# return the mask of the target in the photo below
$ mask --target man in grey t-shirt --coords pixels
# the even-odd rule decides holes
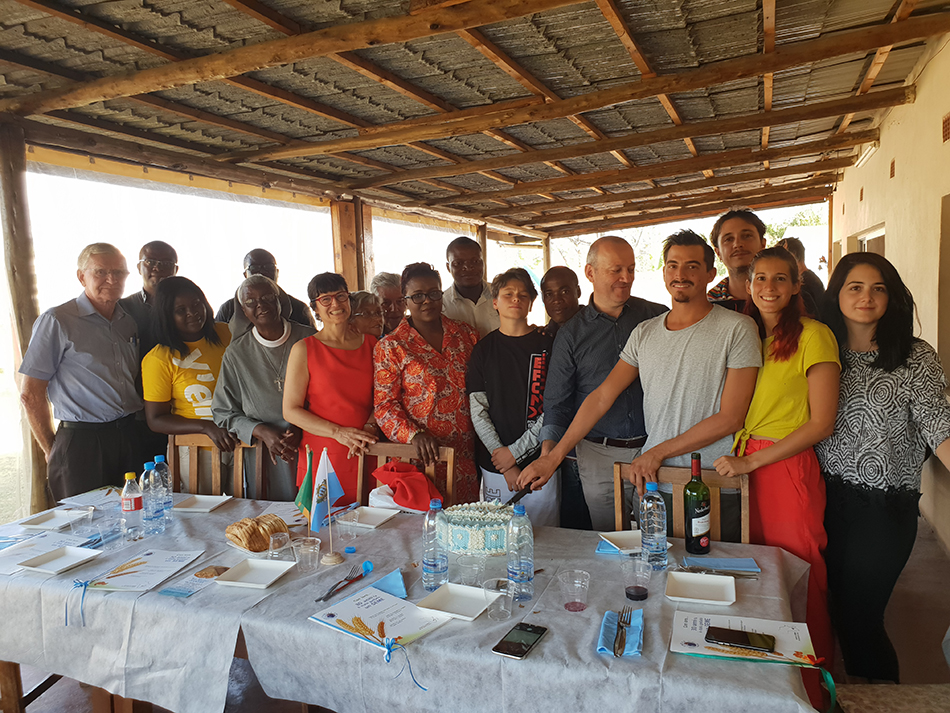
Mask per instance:
[[[664,242],[664,280],[674,302],[671,312],[645,321],[634,329],[618,362],[601,386],[586,398],[567,431],[550,453],[523,470],[518,484],[523,487],[532,482],[543,484],[549,458],[556,463],[587,433],[628,385],[639,376],[644,390],[644,420],[648,436],[644,449],[632,462],[632,480],[641,493],[646,480],[655,480],[659,465],[689,465],[688,454],[694,451],[702,452],[704,466],[711,467],[715,458],[731,451],[733,434],[742,427],[754,390],[758,368],[761,364],[761,345],[752,319],[709,304],[705,289],[715,276],[713,251],[701,237],[691,231],[679,231]],[[723,514],[723,538],[736,537]]]

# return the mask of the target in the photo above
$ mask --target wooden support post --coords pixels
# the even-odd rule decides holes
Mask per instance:
[[[551,268],[551,246],[549,237],[542,238],[542,253],[543,269],[545,273]]]
[[[26,708],[21,705],[23,694],[19,665],[11,662],[0,662],[0,712],[5,713],[24,713]]]
[[[334,251],[334,270],[344,277],[351,291],[363,289],[364,283],[361,248],[362,205],[358,198],[351,201],[332,201],[331,206],[331,215]]]
[[[368,289],[371,282],[376,273],[373,236],[373,210],[371,205],[361,202],[361,231],[362,239],[360,242],[362,266],[362,272],[363,282],[360,289]]]
[[[482,223],[476,226],[476,238],[481,250],[483,258],[483,280],[487,280],[488,270],[487,239],[487,224]]]
[[[19,368],[19,363],[28,346],[33,324],[39,315],[32,239],[26,190],[26,147],[23,129],[15,124],[0,124],[0,223],[2,228],[5,265],[13,312],[16,341],[14,353],[15,368]],[[47,472],[45,454],[31,435],[31,496],[30,507],[32,514],[47,509]],[[25,420],[25,413],[20,416]]]
[[[828,197],[828,238],[827,255],[826,255],[828,275],[829,279],[833,268],[833,255],[834,233],[833,229],[834,217],[834,193]]]

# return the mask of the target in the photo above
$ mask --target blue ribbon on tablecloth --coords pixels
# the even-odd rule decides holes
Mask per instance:
[[[391,662],[392,654],[396,649],[401,649],[405,655],[406,660],[403,668],[394,678],[398,678],[408,666],[410,676],[414,684],[422,690],[427,691],[428,689],[420,684],[415,678],[412,672],[408,652],[402,644],[397,643],[395,639],[386,637],[383,642],[386,650],[384,658],[387,664]]]
[[[91,583],[91,580],[84,581],[79,579],[75,579],[73,587],[67,595],[65,605],[65,626],[69,626],[68,614],[69,608],[69,597],[74,589],[81,588],[82,590],[80,604],[80,616],[81,626],[85,627],[84,610],[84,600],[88,585]]]

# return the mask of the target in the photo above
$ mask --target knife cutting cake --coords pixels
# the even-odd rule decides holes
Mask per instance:
[[[437,527],[437,535],[441,544],[449,551],[457,554],[478,555],[502,555],[506,553],[506,532],[508,523],[513,514],[513,507],[504,505],[496,501],[460,504],[445,509],[443,518]]]

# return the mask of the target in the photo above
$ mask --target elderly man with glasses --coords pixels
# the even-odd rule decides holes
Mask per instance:
[[[381,272],[374,275],[368,290],[379,299],[382,309],[384,320],[383,334],[389,334],[396,328],[404,317],[406,312],[406,301],[401,289],[400,276],[393,273]]]
[[[106,485],[122,485],[124,472],[141,468],[134,414],[144,406],[135,386],[140,369],[137,322],[119,304],[129,272],[123,255],[112,245],[97,242],[83,249],[78,260],[77,276],[84,290],[79,297],[46,311],[35,321],[31,340],[19,370],[23,376],[21,397],[33,434],[47,458],[51,494],[57,500]],[[50,403],[60,424],[55,434],[52,428]]]

